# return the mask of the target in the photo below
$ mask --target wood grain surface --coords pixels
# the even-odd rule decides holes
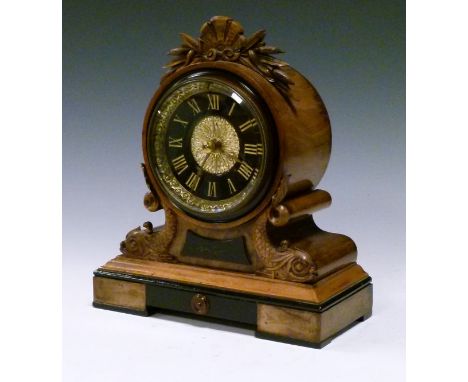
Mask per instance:
[[[96,277],[93,278],[94,298],[95,303],[124,308],[145,311],[146,307],[146,288],[144,284],[106,278]]]
[[[326,301],[369,277],[367,273],[357,264],[351,264],[319,281],[314,284],[306,284],[283,281],[249,274],[197,267],[183,264],[174,264],[127,258],[122,256],[118,256],[101,267],[100,270],[125,273],[133,275],[159,279],[224,290],[244,293],[316,304]]]
[[[372,286],[368,286],[333,307],[322,313],[311,312],[283,307],[262,304],[258,304],[257,317],[257,331],[283,337],[295,339],[315,343],[319,343],[334,335],[351,324],[358,319],[369,316],[372,310]]]

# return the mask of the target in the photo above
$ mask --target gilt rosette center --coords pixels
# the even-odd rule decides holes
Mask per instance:
[[[194,128],[191,140],[191,151],[195,160],[202,170],[217,175],[221,175],[230,171],[237,161],[240,149],[240,145],[238,136],[233,126],[225,119],[218,116],[207,116],[198,122]]]

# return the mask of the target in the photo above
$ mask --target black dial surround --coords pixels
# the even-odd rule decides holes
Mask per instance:
[[[236,76],[220,71],[210,70],[187,74],[180,78],[161,95],[152,110],[147,131],[147,151],[151,171],[172,203],[191,216],[209,222],[227,222],[237,219],[252,210],[263,198],[274,177],[278,156],[278,148],[276,132],[269,112],[258,95]]]

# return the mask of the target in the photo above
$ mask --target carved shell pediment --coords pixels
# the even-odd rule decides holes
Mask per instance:
[[[276,47],[266,45],[264,39],[266,34],[265,30],[259,30],[247,38],[244,34],[244,30],[240,23],[226,16],[215,16],[203,25],[200,32],[200,37],[196,39],[184,33],[180,33],[183,45],[168,52],[174,59],[164,67],[169,69],[168,75],[181,68],[194,63],[214,61],[229,61],[239,63],[248,67],[262,75],[279,90],[284,97],[288,99],[290,86],[294,83],[283,69],[289,64],[272,56],[284,52]]]

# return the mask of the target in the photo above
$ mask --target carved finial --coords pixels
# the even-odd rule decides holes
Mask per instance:
[[[196,39],[184,33],[180,34],[183,44],[179,47],[171,50],[169,54],[176,57],[164,67],[169,69],[168,74],[188,65],[194,63],[220,60],[240,63],[252,69],[261,74],[280,91],[286,99],[289,95],[289,88],[293,83],[286,73],[282,68],[289,64],[272,56],[274,54],[283,53],[283,51],[273,46],[267,46],[264,40],[266,32],[262,30],[256,32],[249,37],[244,36],[244,30],[240,23],[226,16],[215,16],[203,25],[200,32],[200,38]]]

